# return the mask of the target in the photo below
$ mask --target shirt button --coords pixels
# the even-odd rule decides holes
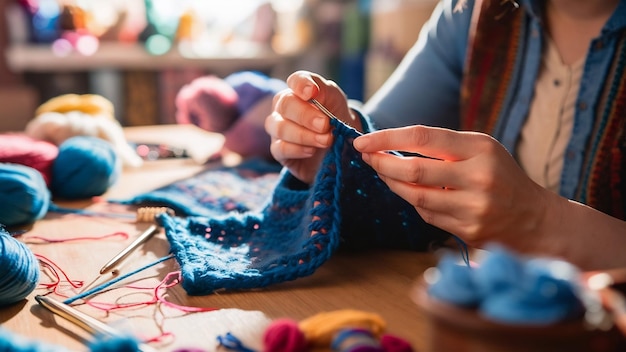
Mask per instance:
[[[582,101],[578,103],[578,109],[582,111],[586,110],[587,109],[587,105],[586,102]]]
[[[566,154],[566,158],[570,161],[574,160],[576,155],[577,154],[573,151],[569,150]]]

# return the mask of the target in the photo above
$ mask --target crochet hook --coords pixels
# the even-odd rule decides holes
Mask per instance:
[[[330,118],[338,121],[345,124],[344,122],[339,119],[316,99],[313,98],[308,101],[315,106],[321,111],[328,117]],[[403,153],[396,151],[388,151],[388,153],[394,155],[399,156],[403,156]],[[416,153],[409,153],[413,156],[417,156],[422,157],[425,157],[421,155]],[[359,135],[360,135],[364,134],[359,131],[355,130]]]
[[[328,117],[335,120],[339,121],[345,124],[345,123],[338,118],[323,105],[318,101],[315,99],[313,98],[308,101],[315,106]],[[357,131],[360,135],[361,133]]]
[[[147,229],[136,239],[127,247],[115,256],[100,269],[100,274],[103,274],[113,269],[124,259],[132,252],[156,233],[158,232],[158,225],[153,224]]]
[[[53,313],[73,323],[88,332],[94,335],[99,334],[107,335],[117,337],[122,337],[126,335],[106,324],[84,313],[79,311],[72,307],[47,296],[38,295],[34,298],[39,304]],[[144,343],[138,343],[138,349],[142,352],[156,352],[156,349]]]

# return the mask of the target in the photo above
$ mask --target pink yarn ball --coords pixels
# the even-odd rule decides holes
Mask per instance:
[[[380,339],[380,342],[385,352],[414,352],[414,350],[410,344],[406,341],[396,336],[388,334],[383,334]]]
[[[263,340],[264,342],[264,352],[299,352],[306,351],[306,347],[307,343],[303,332],[299,328],[297,322],[290,319],[283,318],[272,322],[265,331]]]
[[[14,134],[6,134],[0,135],[0,162],[18,164],[30,167],[39,171],[42,175],[46,184],[50,185],[52,173],[52,167],[54,160],[58,157],[59,150],[57,146],[49,142],[41,140],[34,139],[26,135],[16,133]]]
[[[176,121],[180,124],[193,124],[205,130],[213,132],[222,132],[229,128],[238,117],[238,112],[237,108],[238,96],[237,92],[227,83],[223,80],[215,76],[210,75],[197,78],[181,88],[177,95],[175,100],[176,110]]]

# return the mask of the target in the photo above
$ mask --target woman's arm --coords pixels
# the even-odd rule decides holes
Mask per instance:
[[[420,124],[451,128],[459,128],[459,118],[460,89],[468,41],[468,34],[474,1],[468,1],[462,11],[455,10],[458,1],[447,0],[439,3],[428,22],[424,24],[418,40],[402,61],[395,71],[377,92],[365,104],[363,112],[369,116],[377,128],[399,127],[416,124]]]

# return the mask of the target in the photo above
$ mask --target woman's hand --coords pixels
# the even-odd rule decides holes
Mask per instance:
[[[542,225],[548,198],[552,198],[549,192],[531,180],[502,145],[490,136],[483,134],[420,126],[383,130],[361,136],[354,140],[354,147],[362,153],[364,161],[371,165],[392,190],[413,205],[425,221],[458,236],[471,245],[481,245],[488,241],[515,242],[518,237],[530,242]],[[395,150],[418,153],[430,157],[398,157],[383,151]]]
[[[265,122],[265,128],[272,140],[270,149],[274,158],[289,169],[294,176],[306,183],[312,183],[326,151],[332,143],[332,136],[328,117],[308,101],[314,97],[337,117],[356,128],[361,128],[359,119],[354,117],[348,108],[347,99],[343,91],[333,82],[313,73],[305,71],[298,71],[288,77],[287,82],[289,88],[275,95],[273,103],[273,110]]]

